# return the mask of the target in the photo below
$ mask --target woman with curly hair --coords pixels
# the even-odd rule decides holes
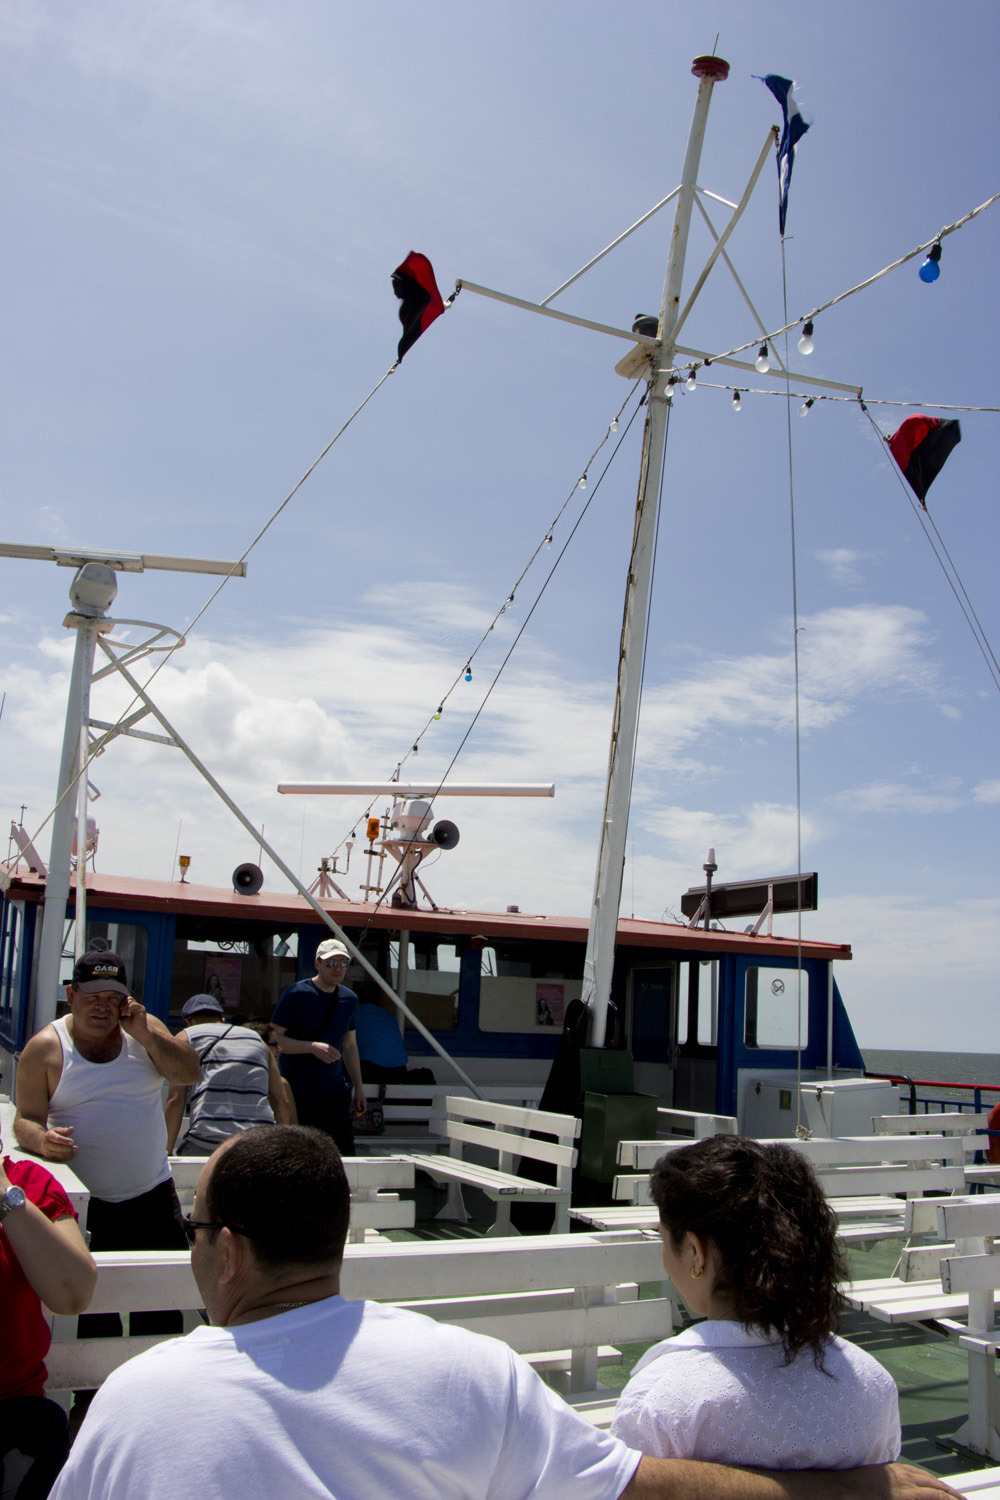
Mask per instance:
[[[836,1221],[809,1163],[791,1146],[718,1135],[664,1155],[652,1170],[651,1193],[659,1212],[665,1271],[693,1313],[705,1320],[652,1347],[638,1363],[618,1405],[612,1431],[630,1445],[656,1457],[677,1457],[777,1469],[845,1469],[894,1461],[901,1451],[897,1392],[893,1379],[871,1356],[835,1335],[841,1300],[837,1285],[847,1272],[836,1238]]]

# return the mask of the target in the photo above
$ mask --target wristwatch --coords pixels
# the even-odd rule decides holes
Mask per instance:
[[[24,1206],[26,1202],[26,1196],[22,1188],[11,1184],[0,1196],[0,1223],[4,1220],[9,1213]]]

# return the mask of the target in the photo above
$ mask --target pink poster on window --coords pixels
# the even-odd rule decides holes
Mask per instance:
[[[565,1000],[563,983],[539,982],[536,986],[536,1024],[561,1028],[564,1021]]]
[[[238,1008],[240,1000],[242,958],[238,955],[207,954],[205,966],[205,992],[213,996],[228,1010],[234,1010]]]

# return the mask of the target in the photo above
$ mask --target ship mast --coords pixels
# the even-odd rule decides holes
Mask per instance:
[[[640,697],[643,652],[647,626],[660,484],[671,387],[668,380],[675,350],[673,340],[680,309],[680,298],[690,221],[707,118],[715,82],[728,78],[729,63],[711,55],[695,58],[691,72],[700,79],[676,203],[658,324],[659,348],[654,351],[647,395],[647,411],[630,564],[626,589],[612,730],[593,899],[584,968],[582,998],[591,1010],[591,1045],[604,1046],[620,904]]]

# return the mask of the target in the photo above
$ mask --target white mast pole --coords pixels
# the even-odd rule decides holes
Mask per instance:
[[[88,618],[76,613],[68,615],[65,623],[78,630],[67,707],[56,807],[53,817],[48,875],[46,880],[32,1018],[32,1032],[37,1031],[54,1020],[57,1007],[69,885],[73,823],[76,801],[85,804],[86,776],[82,776],[84,791],[77,799],[69,792],[79,767],[82,740],[89,722],[90,681],[93,671],[96,639],[101,620],[96,611]],[[80,850],[86,847],[86,816],[81,828],[78,823],[78,872]],[[113,601],[115,585],[112,572],[108,567],[108,588]]]
[[[648,390],[648,405],[630,565],[625,600],[615,704],[594,893],[584,968],[582,998],[592,1012],[591,1045],[604,1046],[620,903],[640,693],[642,656],[647,624],[659,487],[670,398],[667,375],[674,357],[673,333],[677,322],[687,242],[704,134],[714,83],[728,76],[729,64],[708,55],[695,59],[691,70],[700,81],[689,134],[665,274],[658,331],[660,344]]]

